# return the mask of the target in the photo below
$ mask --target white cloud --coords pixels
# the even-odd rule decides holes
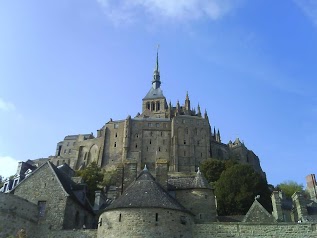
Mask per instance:
[[[0,156],[0,175],[4,177],[5,178],[15,174],[17,169],[18,163],[18,161],[13,158],[9,156]]]
[[[0,110],[7,111],[11,111],[15,110],[15,107],[13,103],[9,102],[6,101],[0,98]]]
[[[180,21],[195,20],[205,18],[213,20],[218,20],[239,6],[245,0],[132,0],[96,0],[103,8],[105,15],[116,24],[125,23],[130,23],[135,21],[138,13],[144,13],[149,16],[157,19],[166,20],[176,20]]]
[[[302,10],[307,17],[317,26],[317,1],[315,0],[294,0],[294,1]]]

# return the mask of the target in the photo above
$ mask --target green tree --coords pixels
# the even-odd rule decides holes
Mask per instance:
[[[203,174],[209,183],[212,182],[214,182],[218,180],[221,174],[225,169],[225,163],[222,161],[217,159],[213,159],[211,158],[202,162],[200,168]]]
[[[268,187],[267,181],[260,175],[250,166],[241,164],[236,164],[223,171],[219,179],[216,183],[215,190],[215,195],[217,196],[218,214],[221,215],[239,215],[246,214],[252,204],[254,200],[255,196],[260,195],[259,201],[269,212],[272,210],[271,203],[270,195],[271,193]]]
[[[289,180],[281,183],[276,186],[277,190],[282,190],[284,192],[285,196],[291,198],[292,195],[296,192],[300,192],[304,193],[304,186],[302,184],[298,184],[298,183],[294,181]]]
[[[77,176],[81,176],[86,184],[87,184],[87,196],[91,203],[92,202],[93,204],[94,200],[94,195],[96,190],[99,190],[100,185],[103,180],[104,175],[102,172],[100,167],[94,162],[90,163],[85,169],[77,171],[76,174]]]
[[[115,169],[113,170],[104,171],[103,176],[103,180],[101,184],[101,185],[105,187],[106,186],[115,185],[116,183],[116,171]]]

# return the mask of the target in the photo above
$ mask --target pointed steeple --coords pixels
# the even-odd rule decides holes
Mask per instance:
[[[213,135],[216,139],[216,131],[214,126]]]
[[[208,119],[207,110],[205,108],[204,117],[206,119]]]
[[[201,117],[201,112],[199,103],[198,102],[197,112],[197,116],[200,117]]]
[[[188,90],[186,94],[185,105],[185,112],[188,114],[190,114],[190,102],[188,92]]]
[[[160,87],[161,83],[160,79],[159,64],[158,54],[159,44],[157,48],[156,62],[156,66],[154,70],[152,84],[153,88],[156,89]]]
[[[216,141],[219,142],[221,142],[220,132],[219,129],[218,129],[216,137]]]

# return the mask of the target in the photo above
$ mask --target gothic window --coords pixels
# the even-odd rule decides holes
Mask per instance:
[[[146,104],[146,107],[149,111],[150,109],[150,103],[148,101]]]
[[[159,111],[160,109],[160,102],[157,102],[156,105],[156,111]]]
[[[44,217],[45,215],[46,205],[46,201],[38,201],[38,211],[39,217]]]
[[[152,102],[151,107],[151,111],[154,111],[155,109],[155,104],[156,103]]]

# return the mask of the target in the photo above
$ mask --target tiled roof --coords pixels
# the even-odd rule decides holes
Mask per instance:
[[[189,212],[172,197],[157,183],[153,177],[147,170],[143,170],[138,177],[124,192],[124,193],[109,206],[105,209],[108,210],[122,208],[163,208],[176,210],[180,210],[185,212]]]

